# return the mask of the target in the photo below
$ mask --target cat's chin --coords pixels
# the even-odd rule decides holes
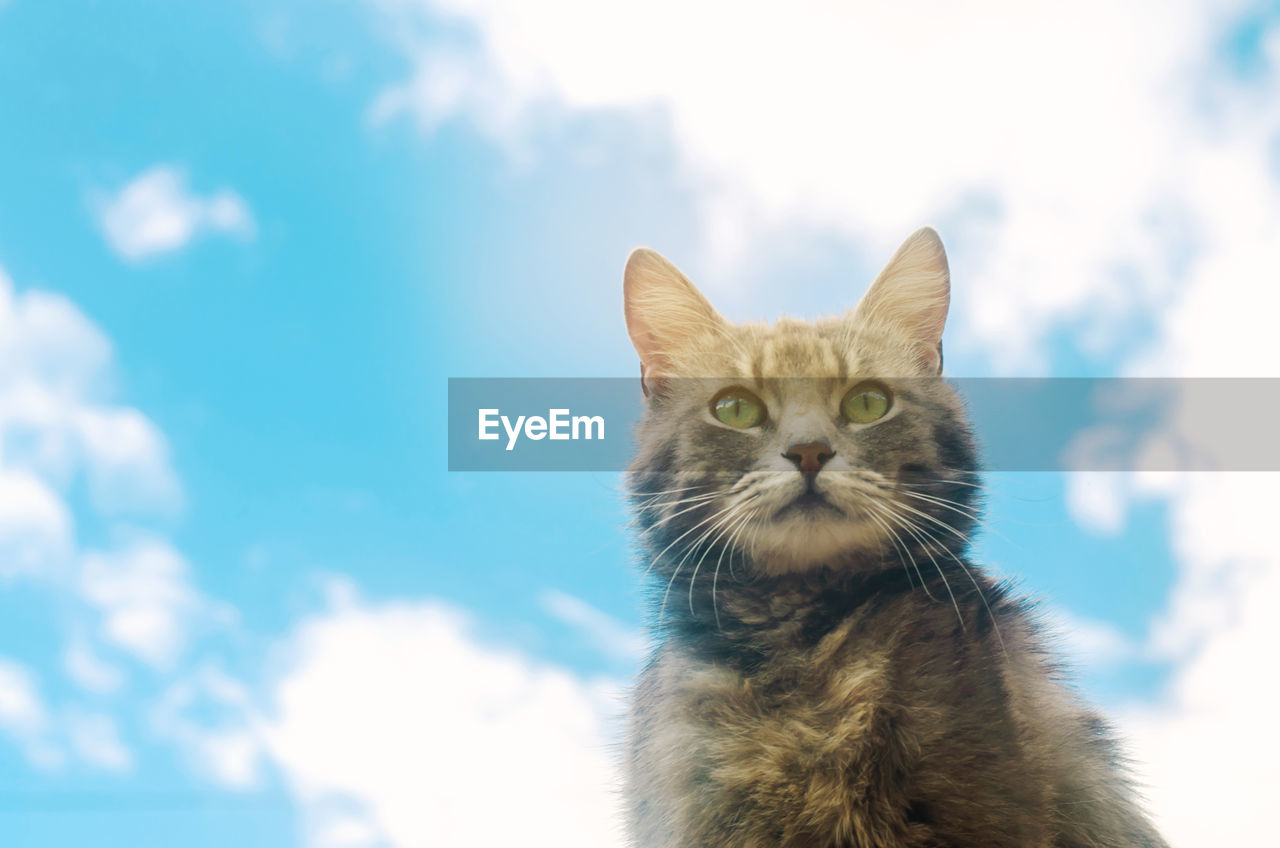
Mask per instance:
[[[775,575],[805,571],[849,560],[851,555],[861,550],[874,550],[882,546],[883,529],[870,520],[847,517],[833,509],[784,510],[752,532],[750,547],[753,565],[765,574]]]

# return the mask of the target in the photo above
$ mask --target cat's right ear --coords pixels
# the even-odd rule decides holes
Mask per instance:
[[[655,251],[639,247],[630,254],[624,272],[624,304],[627,330],[641,361],[642,382],[646,395],[665,377],[674,375],[681,352],[688,349],[697,338],[724,330],[726,322],[697,289],[675,266]]]
[[[927,374],[938,375],[942,369],[942,336],[949,306],[950,278],[945,249],[936,231],[926,226],[907,238],[875,280],[855,311],[855,318],[861,324],[878,328],[907,343],[918,366]]]

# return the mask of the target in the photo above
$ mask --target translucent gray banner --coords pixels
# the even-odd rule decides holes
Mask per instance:
[[[962,400],[979,447],[982,467],[990,471],[1280,471],[1280,379],[1021,378],[952,378],[944,380]],[[635,452],[635,430],[647,403],[637,378],[454,378],[448,384],[448,466],[450,471],[618,471],[627,468]],[[738,379],[696,380],[709,405],[718,389],[739,384],[765,395],[796,390],[798,382],[831,383],[835,381]],[[923,379],[882,381],[905,396],[928,393]]]

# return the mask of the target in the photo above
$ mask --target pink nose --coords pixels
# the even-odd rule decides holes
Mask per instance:
[[[815,476],[829,459],[834,456],[834,452],[826,442],[820,441],[791,445],[783,456],[793,462],[802,474],[811,477]]]

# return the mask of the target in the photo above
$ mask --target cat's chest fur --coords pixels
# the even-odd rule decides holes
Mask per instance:
[[[1044,812],[1050,803],[1041,763],[1021,750],[1019,719],[1004,680],[1003,656],[988,638],[960,634],[954,610],[922,608],[918,599],[908,596],[886,607],[853,611],[810,642],[803,620],[759,634],[749,664],[684,643],[662,649],[640,680],[633,719],[632,785],[641,791],[632,803],[639,845],[849,848],[853,846],[1048,845]]]

